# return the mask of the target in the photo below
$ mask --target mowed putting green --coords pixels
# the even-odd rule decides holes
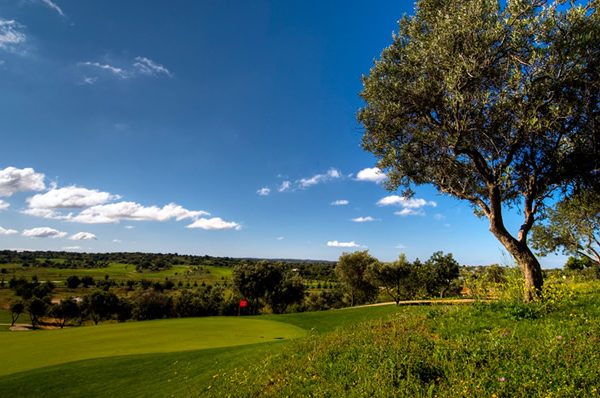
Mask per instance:
[[[299,327],[286,323],[270,320],[228,317],[208,317],[204,318],[190,318],[111,324],[46,331],[0,333],[0,346],[2,350],[0,357],[0,376],[59,364],[88,359],[141,354],[174,352],[233,346],[281,340],[303,336],[307,332]]]

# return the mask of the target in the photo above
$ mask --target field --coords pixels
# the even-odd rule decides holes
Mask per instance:
[[[232,269],[227,267],[207,266],[176,265],[161,271],[154,271],[136,272],[135,266],[131,264],[117,263],[110,263],[108,267],[94,268],[76,268],[74,269],[46,267],[23,267],[19,264],[2,264],[2,268],[5,268],[7,272],[4,279],[9,280],[12,276],[19,277],[24,277],[28,279],[35,275],[42,281],[52,281],[56,283],[61,283],[65,281],[68,276],[74,275],[79,277],[86,276],[90,276],[96,279],[103,279],[108,274],[112,280],[118,281],[133,280],[137,281],[142,279],[163,281],[166,277],[176,282],[180,281],[185,282],[200,282],[213,283],[231,277]]]
[[[158,396],[222,396],[241,397],[264,396],[338,396],[361,397],[373,396],[504,397],[598,397],[600,385],[600,286],[597,282],[561,284],[562,290],[545,302],[528,306],[514,302],[482,303],[466,306],[379,306],[305,313],[243,317],[194,318],[112,324],[36,332],[0,333],[3,354],[0,358],[0,396],[111,396],[115,397]]]

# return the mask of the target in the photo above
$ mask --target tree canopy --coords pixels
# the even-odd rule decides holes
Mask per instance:
[[[414,184],[431,184],[441,192],[469,202],[477,215],[488,217],[491,232],[513,256],[523,271],[526,283],[525,300],[531,300],[542,287],[543,281],[540,264],[529,248],[528,234],[550,198],[563,195],[575,184],[598,179],[600,148],[599,128],[600,100],[600,24],[596,0],[577,5],[564,1],[508,0],[504,7],[498,0],[421,0],[416,3],[415,15],[401,18],[398,32],[363,81],[364,88],[361,94],[366,103],[357,116],[364,126],[363,147],[377,156],[379,166],[387,172],[389,189],[405,188],[407,195]],[[504,223],[504,213],[509,207],[518,208],[524,219],[516,234],[509,232]]]
[[[533,226],[532,246],[539,250],[542,255],[561,249],[567,254],[584,256],[600,266],[600,192],[583,191],[571,197],[566,198],[553,208],[548,210],[548,219],[546,224]]]

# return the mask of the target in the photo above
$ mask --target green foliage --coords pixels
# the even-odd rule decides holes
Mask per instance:
[[[97,290],[88,295],[84,296],[81,304],[82,314],[87,317],[88,317],[97,325],[102,320],[109,319],[118,312],[119,306],[119,298],[114,293],[101,290]]]
[[[305,288],[301,279],[291,270],[285,268],[280,264],[273,264],[266,262],[260,262],[236,266],[233,273],[233,284],[235,289],[241,296],[249,301],[251,313],[257,313],[261,307],[263,302],[269,305],[271,309],[274,313],[281,313],[285,311],[288,305],[301,302],[304,298]]]
[[[141,291],[133,300],[134,304],[132,315],[135,320],[147,320],[167,318],[171,317],[173,313],[173,299],[167,295],[155,290]]]
[[[175,301],[174,306],[174,312],[180,317],[189,317],[202,316],[219,315],[223,301],[224,301],[222,289],[218,288],[206,287],[194,291],[190,290],[183,290],[179,296]]]
[[[47,314],[46,313],[48,308],[48,302],[36,296],[33,296],[26,302],[25,307],[30,316],[31,324],[34,329],[39,326],[40,318]]]
[[[375,286],[383,287],[387,294],[398,304],[400,300],[406,299],[410,298],[407,292],[408,279],[411,274],[411,264],[407,259],[405,254],[401,253],[396,261],[389,263],[385,263],[375,262],[370,265],[367,273],[369,278]]]
[[[570,256],[564,266],[565,269],[573,271],[579,271],[587,268],[591,268],[594,264],[592,260],[588,257],[574,257]]]
[[[49,311],[49,315],[54,318],[59,320],[59,324],[62,329],[68,321],[77,318],[81,316],[81,310],[77,302],[71,298],[67,298],[69,299],[61,300],[59,303],[52,305]]]
[[[11,316],[11,326],[13,326],[17,321],[20,315],[24,312],[25,308],[25,304],[20,300],[17,301],[11,304],[10,308]]]
[[[592,190],[583,190],[570,197],[565,198],[553,208],[548,210],[548,218],[547,223],[533,227],[532,244],[542,255],[561,249],[565,253],[581,257],[600,266],[600,193]],[[575,262],[565,266],[578,266]]]
[[[425,263],[426,271],[423,277],[425,280],[426,288],[429,294],[443,297],[444,293],[451,287],[453,281],[459,277],[459,265],[451,253],[445,255],[440,251],[433,254]]]

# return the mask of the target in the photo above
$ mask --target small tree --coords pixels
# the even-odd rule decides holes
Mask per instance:
[[[107,319],[116,313],[118,309],[119,299],[114,293],[101,290],[97,290],[86,296],[84,296],[81,306],[83,314],[90,318],[96,326],[101,320]]]
[[[433,254],[425,264],[428,271],[428,276],[426,281],[428,293],[432,295],[439,295],[441,299],[444,294],[450,287],[453,281],[458,278],[460,269],[458,262],[453,257],[451,253],[445,255],[440,251]]]
[[[38,297],[34,296],[28,300],[26,304],[26,309],[29,314],[32,326],[35,329],[39,324],[39,319],[47,314],[48,304],[44,300]]]
[[[564,266],[565,269],[573,271],[580,271],[593,266],[594,264],[592,260],[588,257],[569,257],[567,261]]]
[[[273,313],[279,314],[285,312],[289,305],[302,302],[305,296],[306,288],[300,276],[292,273],[291,271],[283,272],[280,282],[267,291],[266,298],[267,303],[271,306]]]
[[[66,284],[68,288],[73,289],[77,288],[81,284],[81,280],[78,276],[74,275],[70,276],[66,279]]]
[[[553,208],[548,210],[548,216],[546,224],[534,226],[531,245],[543,255],[562,249],[565,254],[585,257],[600,266],[600,192],[595,192],[591,190],[584,190],[569,198],[565,198]]]
[[[395,301],[397,306],[401,300],[407,298],[407,290],[406,283],[411,273],[411,265],[404,254],[402,252],[397,260],[391,263],[383,263],[375,262],[371,264],[368,270],[368,277],[377,286],[383,287],[388,295]]]
[[[350,295],[350,302],[351,306],[367,302],[373,300],[377,295],[377,288],[367,279],[367,269],[379,261],[370,255],[369,256],[368,250],[351,253],[342,253],[335,268],[335,273],[339,280],[347,288]]]
[[[11,326],[14,326],[18,319],[25,309],[25,306],[23,302],[19,300],[13,303],[10,308],[11,314]]]
[[[531,1],[507,0],[505,7],[499,0],[417,0],[415,15],[402,18],[398,32],[364,80],[364,89],[361,94],[367,104],[358,115],[364,126],[363,147],[377,156],[379,167],[387,171],[389,189],[406,188],[406,196],[411,195],[411,185],[430,184],[441,192],[470,203],[478,216],[487,216],[490,231],[516,260],[525,278],[524,300],[528,301],[539,295],[543,284],[541,266],[528,245],[529,233],[551,196],[560,196],[576,183],[598,179],[597,173],[600,166],[599,113],[600,81],[600,52],[596,50],[600,41],[600,17],[597,0],[577,2],[535,0]],[[504,213],[509,207],[521,209],[523,221],[516,234],[509,232],[504,222]]]
[[[59,321],[59,325],[61,329],[63,328],[68,321],[76,318],[81,315],[81,310],[77,302],[72,298],[67,298],[69,299],[62,300],[58,303],[54,305],[50,308],[49,314],[53,317]]]

